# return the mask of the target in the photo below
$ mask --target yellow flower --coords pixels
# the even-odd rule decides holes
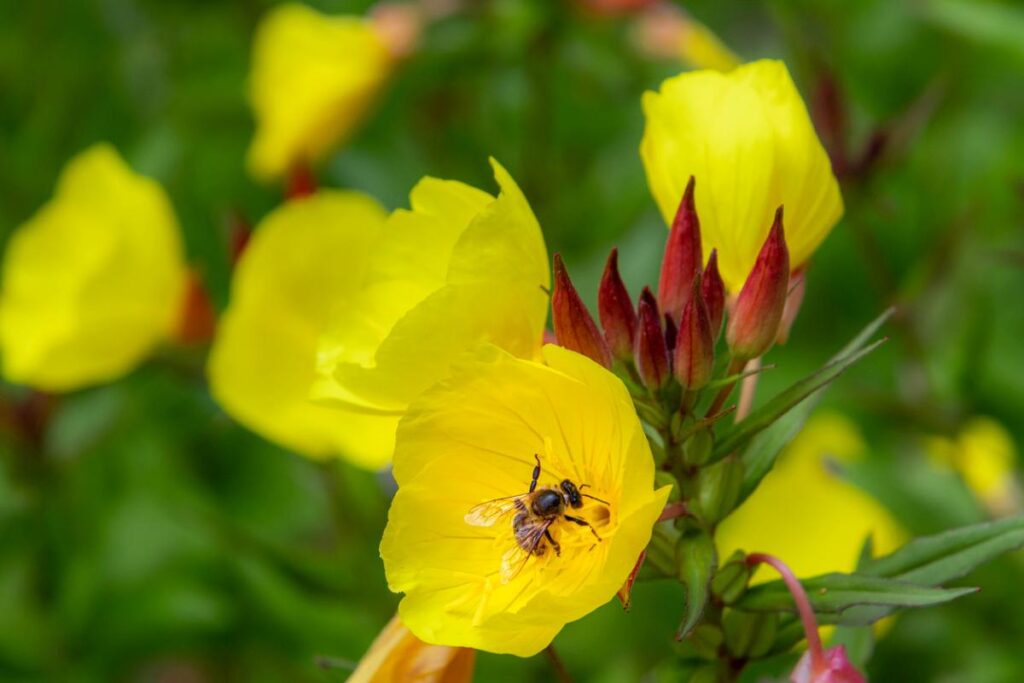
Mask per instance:
[[[1021,507],[1021,489],[1016,477],[1017,453],[1012,436],[1003,426],[991,418],[974,417],[965,424],[955,439],[931,438],[925,443],[929,453],[937,463],[951,467],[960,473],[967,485],[994,514],[1005,515],[1019,511]]]
[[[317,161],[348,136],[360,122],[392,71],[393,59],[384,40],[369,19],[351,16],[325,16],[303,5],[285,4],[271,10],[258,27],[254,39],[249,95],[256,121],[256,132],[248,156],[249,170],[257,179],[267,181],[280,177],[297,165]]]
[[[418,639],[404,626],[396,615],[378,636],[351,676],[347,679],[347,683],[468,683],[472,681],[476,652],[472,649],[430,645]]]
[[[399,486],[380,548],[390,589],[405,593],[398,611],[407,628],[426,642],[528,656],[547,646],[565,623],[578,619],[614,597],[648,542],[669,490],[653,490],[654,462],[627,390],[615,376],[583,356],[550,344],[543,349],[545,364],[516,358],[495,349],[429,390],[412,405],[399,428],[393,471]],[[542,534],[543,526],[524,525],[523,544],[536,551],[524,551],[514,538],[515,498],[485,502],[527,493],[536,463],[541,465],[537,490],[556,489],[567,479],[595,498],[581,497],[582,506],[563,511],[591,525],[592,529],[557,517],[549,524],[550,539]]]
[[[871,535],[875,555],[892,552],[905,540],[905,533],[887,510],[865,492],[839,478],[829,467],[829,459],[839,463],[853,460],[865,453],[866,446],[856,426],[840,414],[826,413],[816,415],[782,455],[778,463],[748,500],[719,526],[716,538],[721,557],[726,557],[737,549],[767,553],[780,558],[799,576],[806,577],[834,571],[849,572],[854,570],[865,539]]]
[[[700,216],[705,260],[712,249],[717,249],[721,274],[729,291],[737,292],[749,272],[768,233],[776,208],[784,204],[786,236],[793,270],[804,264],[841,216],[843,209],[839,188],[826,153],[815,132],[803,102],[783,62],[764,60],[745,65],[727,73],[704,71],[685,73],[664,81],[659,92],[646,92],[642,100],[647,124],[640,149],[650,189],[667,223],[671,223],[690,175],[696,178],[696,205]]]
[[[321,457],[344,453],[366,466],[375,466],[389,456],[398,417],[353,413],[340,422],[336,411],[309,401],[309,394],[316,375],[317,344],[335,311],[350,304],[361,293],[367,262],[383,231],[386,214],[376,201],[360,193],[323,190],[309,197],[288,202],[267,216],[258,226],[237,265],[233,280],[230,305],[220,323],[209,360],[208,375],[213,396],[234,418],[265,437],[308,456]]]
[[[349,420],[364,420],[367,413],[401,416],[411,400],[446,375],[453,360],[482,342],[491,342],[517,356],[529,359],[538,355],[547,314],[547,292],[550,282],[546,250],[539,225],[516,183],[500,165],[492,162],[501,194],[496,198],[462,183],[425,178],[411,191],[411,210],[396,210],[388,219],[381,238],[368,259],[360,291],[335,308],[331,329],[321,340],[319,363],[321,378],[314,390],[316,399],[332,403],[339,429],[348,429],[355,445],[359,442],[359,426],[348,425]],[[349,453],[364,465],[383,466],[391,450],[357,453],[358,444]],[[341,268],[349,259],[333,261],[333,268]]]
[[[187,275],[177,222],[166,193],[155,181],[134,173],[111,146],[99,143],[72,159],[61,173],[54,196],[12,236],[4,258],[0,304],[0,347],[3,357],[3,373],[6,380],[50,391],[65,391],[115,379],[136,367],[159,343],[173,333],[180,316]]]

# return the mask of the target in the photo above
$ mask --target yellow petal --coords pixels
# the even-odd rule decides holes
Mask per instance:
[[[364,297],[350,309],[339,310],[320,347],[320,370],[324,377],[315,390],[317,397],[372,409],[402,411],[410,400],[444,376],[454,360],[483,342],[491,342],[521,357],[534,357],[539,348],[547,312],[547,255],[540,229],[524,197],[509,175],[495,163],[495,174],[502,191],[497,199],[461,184],[430,179],[421,182],[412,195],[412,211],[397,210],[388,220],[385,240],[374,258]]]
[[[258,27],[254,38],[249,96],[256,121],[256,132],[248,157],[248,166],[253,176],[265,181],[280,177],[296,164],[316,161],[347,137],[361,120],[391,72],[392,60],[385,45],[368,19],[348,16],[325,16],[303,5],[285,4],[270,11]]]
[[[327,408],[309,401],[309,392],[316,375],[317,342],[335,311],[351,304],[363,287],[367,258],[380,237],[385,218],[384,210],[371,198],[356,192],[322,191],[310,197],[288,203],[271,213],[258,227],[237,266],[232,285],[231,303],[219,326],[210,357],[208,375],[214,397],[235,419],[267,438],[309,456],[321,457],[339,454],[363,466],[374,468],[384,465],[390,456],[397,416]]]
[[[403,622],[419,637],[428,642],[530,656],[546,646],[565,623],[580,618],[613,597],[645,547],[669,491],[653,489],[654,463],[625,387],[612,374],[580,355],[549,345],[543,349],[547,365],[513,357],[497,348],[458,368],[449,379],[435,386],[414,402],[400,426],[393,469],[399,485],[381,547],[390,588],[406,594],[399,608]],[[472,526],[464,520],[469,509],[491,499],[526,493],[535,463],[534,453],[541,461],[540,487],[555,486],[564,479],[592,487],[584,490],[608,502],[607,506],[589,498],[574,514],[590,522],[603,539],[597,543],[589,529],[560,520],[549,527],[562,549],[558,557],[549,546],[543,556],[518,555],[522,566],[506,583],[502,579],[502,558],[516,547],[510,516],[490,527]]]
[[[351,676],[347,679],[347,683],[392,683],[396,682],[419,683],[468,683],[472,680],[475,661],[475,651],[471,649],[430,645],[416,638],[402,623],[396,615],[375,640]]]
[[[864,454],[866,446],[855,425],[840,414],[817,414],[781,456],[775,467],[749,499],[719,525],[716,536],[720,557],[726,557],[737,549],[769,553],[782,559],[799,576],[807,577],[829,572],[849,572],[854,570],[864,541],[871,535],[875,554],[890,553],[906,540],[906,534],[889,512],[869,495],[832,472],[828,460],[848,461]]]
[[[689,176],[696,177],[696,203],[701,222],[705,257],[717,247],[721,272],[727,287],[734,292],[742,285],[769,230],[776,207],[785,205],[786,235],[793,269],[802,266],[842,215],[842,200],[827,156],[816,135],[804,105],[783,63],[764,59],[724,74],[713,71],[690,72],[665,80],[658,93],[646,92],[643,101],[646,125],[641,151],[650,189],[667,223],[673,218]]]
[[[133,172],[111,146],[99,143],[71,160],[62,173],[53,198],[13,234],[4,257],[2,291],[0,295],[0,341],[5,379],[46,390],[64,391],[114,379],[136,367],[178,324],[187,276],[177,222],[166,194],[157,183]]]

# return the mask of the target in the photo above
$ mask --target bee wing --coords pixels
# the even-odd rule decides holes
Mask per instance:
[[[542,541],[547,530],[554,520],[539,519],[529,524],[521,526],[517,533],[518,542],[503,554],[500,574],[502,583],[507,584],[516,578]]]
[[[515,495],[491,500],[477,505],[470,509],[464,517],[465,522],[473,526],[490,527],[517,510],[517,501],[523,496]]]

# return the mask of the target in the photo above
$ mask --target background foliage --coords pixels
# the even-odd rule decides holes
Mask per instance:
[[[314,464],[267,444],[231,422],[212,402],[203,383],[201,353],[169,351],[119,383],[52,400],[6,386],[0,452],[0,680],[344,681],[345,672],[317,667],[316,655],[356,660],[395,609],[376,552],[391,489],[390,481],[340,464]],[[789,345],[771,352],[778,369],[764,376],[762,397],[813,369],[890,302],[902,305],[888,344],[830,389],[825,404],[852,416],[866,433],[872,456],[851,475],[892,509],[911,532],[924,533],[983,519],[987,514],[955,474],[931,466],[921,447],[924,436],[953,435],[970,415],[991,415],[1024,444],[1024,309],[1016,297],[1024,286],[1024,9],[1012,3],[924,0],[918,2],[811,0],[694,0],[685,6],[745,58],[782,57],[809,101],[832,78],[848,116],[844,144],[853,160],[880,135],[886,142],[879,157],[843,178],[847,215],[814,259],[804,308]],[[592,295],[608,248],[617,243],[626,280],[634,289],[654,279],[665,232],[647,189],[637,150],[642,128],[639,95],[680,68],[639,56],[622,21],[597,20],[555,0],[479,0],[469,12],[435,25],[355,140],[326,163],[320,178],[327,184],[368,190],[390,207],[403,206],[411,185],[425,173],[491,188],[486,156],[498,157],[521,183],[554,250],[563,252],[581,291]],[[164,182],[177,209],[191,259],[202,270],[219,307],[229,296],[228,224],[237,215],[254,222],[280,200],[280,190],[255,186],[242,171],[252,127],[244,92],[251,30],[269,2],[50,1],[0,4],[0,235],[4,239],[48,197],[61,164],[95,140],[111,140],[135,168]],[[875,680],[992,682],[1024,680],[1022,558],[1010,555],[971,577],[984,592],[941,608],[902,615],[878,644],[868,671]],[[668,644],[684,600],[677,585],[639,586],[631,615],[613,603],[564,631],[556,643],[579,680],[634,680],[653,668],[672,679]],[[478,680],[546,680],[547,662],[482,655]],[[329,12],[362,12],[368,2],[313,2]],[[49,424],[33,433],[11,428],[44,415]]]

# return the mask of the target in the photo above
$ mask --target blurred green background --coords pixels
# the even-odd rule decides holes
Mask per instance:
[[[317,666],[318,655],[356,661],[395,609],[376,550],[391,493],[390,479],[341,464],[315,464],[264,442],[231,422],[210,399],[202,377],[202,351],[168,351],[120,382],[56,399],[4,386],[0,463],[0,681],[342,681],[347,671]],[[1024,440],[1024,5],[981,1],[697,0],[684,5],[745,59],[783,57],[808,101],[821,103],[830,87],[845,118],[841,141],[823,131],[827,143],[849,160],[843,179],[847,214],[813,260],[804,308],[789,345],[771,352],[776,368],[758,388],[762,399],[818,365],[888,304],[901,304],[889,343],[830,389],[825,404],[852,417],[866,433],[872,456],[852,473],[916,534],[983,519],[988,514],[955,474],[929,466],[921,438],[955,434],[970,416],[989,415]],[[563,252],[575,280],[591,302],[605,257],[614,244],[632,291],[655,279],[665,231],[650,197],[637,151],[643,125],[639,95],[683,67],[641,56],[629,40],[629,18],[599,19],[557,0],[480,0],[432,27],[358,134],[320,169],[322,183],[366,190],[390,207],[405,206],[408,189],[425,173],[493,189],[486,158],[493,154],[518,178],[545,231],[550,250]],[[256,186],[244,174],[243,158],[253,128],[245,97],[250,35],[269,2],[45,0],[0,3],[0,238],[4,240],[49,197],[62,163],[96,140],[112,141],[136,169],[160,179],[173,199],[189,251],[221,308],[229,289],[228,225],[235,214],[255,222],[280,200],[280,189]],[[904,615],[877,645],[868,670],[874,681],[1024,681],[1024,561],[1009,556],[969,577],[983,592],[943,608]],[[584,681],[676,680],[670,638],[683,606],[681,587],[639,586],[630,615],[613,603],[566,629],[556,642],[572,673]],[[480,655],[477,681],[551,680],[547,661]],[[330,12],[363,12],[369,2],[310,2]]]

